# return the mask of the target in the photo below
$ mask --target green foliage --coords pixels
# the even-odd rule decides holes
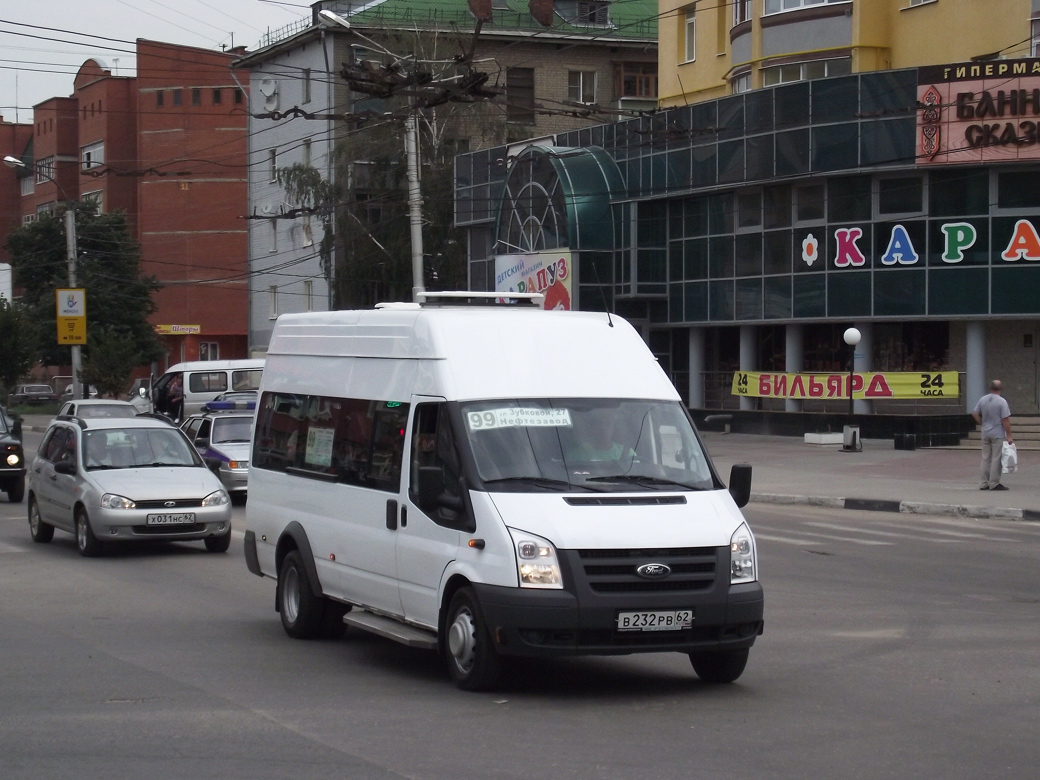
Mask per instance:
[[[36,328],[32,319],[28,317],[23,307],[19,303],[11,304],[6,298],[0,297],[0,384],[9,392],[29,370],[36,361]]]
[[[141,276],[139,250],[130,235],[125,215],[121,213],[96,214],[91,204],[80,203],[75,211],[78,254],[76,286],[86,288],[88,343],[85,349],[85,360],[91,349],[90,334],[101,328],[117,333],[132,348],[134,365],[141,365],[162,358],[161,344],[147,318],[156,309],[151,297],[158,285],[155,279]],[[70,363],[69,348],[57,345],[55,289],[69,287],[64,219],[62,213],[55,216],[43,215],[39,220],[12,233],[6,242],[14,272],[14,284],[23,290],[22,302],[29,317],[38,324],[36,358],[46,366]]]
[[[84,384],[97,386],[99,396],[108,396],[117,397],[127,389],[133,369],[138,365],[138,354],[132,341],[126,334],[110,326],[98,325],[90,329],[88,334],[89,352],[83,362],[81,379]]]

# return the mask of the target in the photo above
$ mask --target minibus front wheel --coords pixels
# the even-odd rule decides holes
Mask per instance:
[[[493,688],[500,678],[501,664],[497,651],[494,647],[477,600],[471,587],[463,587],[454,594],[450,604],[446,624],[445,655],[451,677],[459,688],[468,691],[481,691]]]

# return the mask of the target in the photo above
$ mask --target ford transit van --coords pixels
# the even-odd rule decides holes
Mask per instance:
[[[282,315],[274,328],[263,376],[252,445],[245,555],[251,573],[277,579],[276,606],[286,633],[297,638],[339,635],[345,624],[441,653],[458,687],[476,691],[495,686],[504,656],[557,656],[681,652],[705,682],[733,682],[745,668],[749,649],[763,630],[763,598],[754,537],[739,509],[750,496],[750,466],[734,465],[728,490],[716,472],[678,394],[636,331],[619,316],[542,310],[521,294],[504,304],[477,293],[430,294],[419,304],[385,304],[375,310]]]
[[[265,361],[261,359],[234,359],[232,360],[194,361],[175,364],[153,383],[150,392],[146,390],[140,397],[150,402],[150,408],[142,408],[139,401],[134,404],[140,411],[152,411],[161,413],[177,423],[201,411],[204,405],[219,395],[232,391],[257,391]]]

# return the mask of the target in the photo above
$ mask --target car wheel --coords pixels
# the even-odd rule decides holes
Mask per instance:
[[[28,519],[31,537],[34,542],[39,543],[48,543],[52,540],[54,532],[54,527],[44,522],[41,517],[37,502],[34,496],[30,496],[28,507]]]
[[[483,691],[494,687],[501,675],[501,661],[493,645],[476,598],[471,588],[465,587],[455,593],[450,604],[446,626],[445,656],[450,675],[459,688],[469,691]]]
[[[206,537],[204,541],[206,549],[210,552],[219,553],[227,552],[230,546],[231,538],[230,530],[226,533],[221,535]]]
[[[10,503],[20,503],[24,500],[25,486],[24,477],[19,477],[16,481],[11,483],[6,489],[8,499]]]
[[[321,636],[325,618],[326,599],[313,593],[299,551],[293,550],[285,556],[280,569],[277,583],[281,621],[284,629],[289,636],[299,639],[309,639]]]
[[[717,684],[731,683],[740,677],[745,668],[750,651],[746,648],[739,650],[693,652],[689,654],[693,668],[700,679],[706,683]]]
[[[90,523],[89,519],[85,510],[81,509],[76,514],[75,522],[77,546],[81,555],[85,557],[95,557],[100,555],[102,546],[100,541],[95,536]]]

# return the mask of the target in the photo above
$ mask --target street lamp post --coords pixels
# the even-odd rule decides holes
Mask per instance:
[[[860,451],[861,445],[857,440],[856,428],[852,426],[854,418],[854,393],[853,386],[855,370],[855,350],[861,339],[861,333],[856,327],[850,327],[843,333],[843,339],[850,347],[848,387],[849,405],[849,427],[846,433],[846,441],[843,447],[844,451]],[[853,440],[847,439],[850,434]]]
[[[41,170],[37,170],[38,174],[55,184],[66,204],[65,220],[66,236],[66,249],[69,287],[74,289],[77,285],[77,244],[75,206],[75,202],[69,199],[61,185],[52,177]],[[81,348],[79,344],[70,345],[71,352],[72,382],[72,396],[75,400],[81,397],[81,389],[80,374],[82,366],[81,353]],[[3,163],[12,168],[27,168],[25,162],[18,158],[9,155],[4,157]]]

